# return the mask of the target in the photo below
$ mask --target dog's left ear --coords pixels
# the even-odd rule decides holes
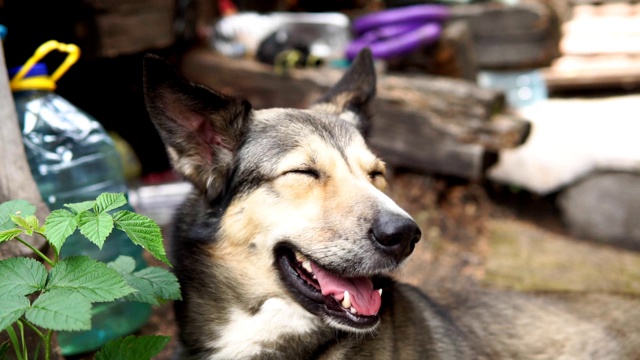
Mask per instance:
[[[149,54],[144,57],[144,94],[147,110],[166,147],[167,153],[174,169],[186,178],[210,199],[215,198],[222,192],[234,160],[235,153],[251,117],[251,106],[247,101],[217,93],[203,86],[192,83],[183,77],[165,60],[155,55]]]
[[[375,96],[376,90],[376,76],[372,53],[368,48],[364,48],[357,56],[337,84],[333,86],[330,90],[310,108],[313,109],[329,112],[339,115],[342,119],[351,123],[355,126],[366,136],[369,126],[369,118],[367,110],[367,103]]]

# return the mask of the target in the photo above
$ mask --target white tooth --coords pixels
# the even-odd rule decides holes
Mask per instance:
[[[350,307],[350,309],[349,309],[352,314],[356,314],[357,312],[355,308],[354,307]]]
[[[351,305],[350,294],[347,292],[349,291],[344,291],[344,296],[342,301],[341,304],[343,308],[347,309],[351,308],[352,303]]]
[[[314,279],[318,279],[317,278],[316,274],[313,274],[312,278]]]
[[[297,252],[295,252],[295,256],[298,261],[302,262],[306,260],[306,257],[303,255]]]
[[[382,289],[378,289],[378,291],[380,295],[381,297],[382,295]]]
[[[313,273],[313,271],[311,267],[310,262],[309,260],[305,260],[302,262],[302,266],[307,272],[312,273]]]

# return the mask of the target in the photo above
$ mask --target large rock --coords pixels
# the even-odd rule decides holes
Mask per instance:
[[[602,241],[636,246],[640,248],[640,174],[634,173],[601,173],[591,175],[562,192],[558,199],[558,203],[562,210],[564,220],[573,234],[580,237]]]

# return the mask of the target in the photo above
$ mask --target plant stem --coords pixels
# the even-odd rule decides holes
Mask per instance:
[[[53,330],[48,330],[46,335],[45,342],[45,360],[50,360],[51,354],[51,342],[52,338]]]
[[[45,339],[45,335],[38,329],[32,324],[27,320],[24,318],[23,318],[19,320],[25,324],[35,332],[38,336],[44,340]]]
[[[18,327],[20,331],[21,340],[22,344],[22,351],[25,359],[28,359],[28,354],[27,345],[25,340],[24,331],[24,327],[23,323],[19,320],[17,322]]]
[[[29,248],[51,266],[55,266],[55,263],[53,262],[45,255],[37,249],[27,242],[18,237],[14,238],[19,241],[23,244]]]

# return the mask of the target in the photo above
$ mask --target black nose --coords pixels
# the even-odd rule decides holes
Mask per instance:
[[[413,252],[415,245],[421,238],[421,231],[415,222],[410,218],[405,215],[396,213],[383,211],[377,218],[372,227],[372,232],[374,243],[383,251],[388,255],[393,257],[399,262],[403,260]]]

